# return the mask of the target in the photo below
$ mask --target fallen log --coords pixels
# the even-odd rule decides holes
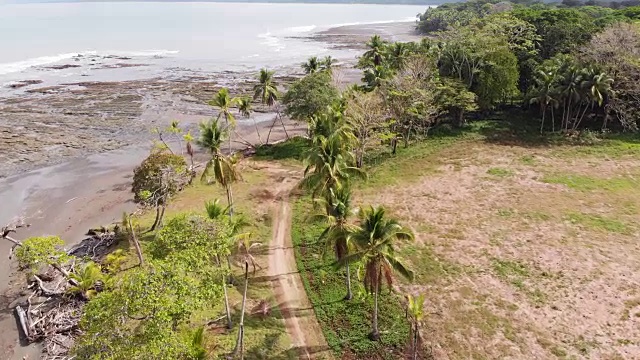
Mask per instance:
[[[25,310],[20,306],[18,304],[15,309],[24,336],[28,339],[30,338],[29,324]]]

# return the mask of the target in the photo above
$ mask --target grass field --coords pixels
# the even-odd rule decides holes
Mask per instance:
[[[435,359],[640,359],[640,248],[638,244],[640,212],[640,137],[629,135],[540,136],[536,127],[504,116],[493,121],[474,122],[462,130],[435,130],[428,139],[400,149],[394,158],[385,149],[372,149],[368,155],[369,180],[355,185],[355,205],[384,205],[390,214],[414,230],[417,241],[401,246],[401,256],[411,264],[416,276],[414,283],[402,283],[397,290],[401,293],[424,294],[426,317],[422,325],[422,337]],[[396,351],[405,339],[400,320],[382,323],[383,344],[373,344],[366,339],[369,321],[368,299],[360,299],[356,309],[340,300],[344,292],[342,281],[319,255],[320,247],[312,245],[320,230],[318,226],[301,223],[312,211],[304,198],[294,205],[294,243],[298,245],[299,266],[307,282],[306,286],[328,341],[337,354],[346,358],[382,358],[391,351]],[[262,154],[268,158],[293,158],[302,145],[295,144]],[[399,320],[404,316],[401,302],[391,300],[385,312]]]
[[[426,295],[425,309],[428,314],[423,325],[423,337],[432,349],[436,359],[493,359],[502,358],[535,359],[549,358],[640,359],[640,270],[638,241],[640,213],[640,139],[629,136],[584,139],[544,138],[525,126],[499,121],[476,122],[456,138],[438,137],[399,151],[397,157],[381,162],[370,170],[371,180],[358,186],[357,203],[382,205],[416,232],[416,243],[402,248],[402,255],[412,263],[417,275],[415,282],[401,286],[403,292]]]

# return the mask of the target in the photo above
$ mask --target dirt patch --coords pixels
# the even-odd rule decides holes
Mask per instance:
[[[552,149],[529,149],[479,144],[468,148],[469,153],[454,159],[440,158],[437,172],[414,182],[361,193],[362,203],[384,204],[395,215],[407,222],[418,234],[416,246],[403,251],[418,270],[418,283],[406,288],[413,293],[424,293],[427,298],[425,307],[430,314],[424,325],[438,358],[460,359],[475,358],[506,358],[531,359],[572,357],[590,359],[619,358],[640,359],[640,313],[637,300],[640,293],[640,249],[637,245],[639,215],[635,206],[640,200],[640,188],[625,185],[620,179],[634,179],[640,160],[629,158],[603,160],[593,157],[570,158],[557,156]],[[549,174],[564,174],[556,181],[548,182]],[[608,181],[616,181],[612,186],[605,186]],[[572,176],[582,176],[571,183]]]

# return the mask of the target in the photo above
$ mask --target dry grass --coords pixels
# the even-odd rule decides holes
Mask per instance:
[[[463,146],[449,143],[423,156],[399,157],[375,170],[371,184],[361,186],[357,196],[358,203],[384,205],[416,232],[416,243],[403,249],[403,255],[412,262],[417,274],[416,282],[404,286],[404,291],[426,294],[426,316],[423,336],[433,348],[437,359],[547,359],[551,358],[618,359],[639,359],[640,354],[640,247],[638,242],[640,213],[640,163],[635,146],[618,152],[601,145],[601,150],[571,147],[500,145],[496,142],[466,138]],[[392,181],[378,177],[386,175],[385,166],[395,169]],[[407,179],[397,169],[415,169]]]

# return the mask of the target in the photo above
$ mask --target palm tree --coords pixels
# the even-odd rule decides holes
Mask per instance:
[[[306,74],[312,74],[320,70],[321,70],[321,66],[322,64],[321,60],[319,60],[317,56],[312,56],[306,62],[302,64],[302,67]]]
[[[363,86],[365,91],[372,91],[380,87],[385,79],[389,78],[391,72],[384,66],[377,66],[365,70],[362,80],[366,84]]]
[[[556,81],[556,73],[551,69],[544,69],[539,71],[536,79],[537,83],[537,87],[535,89],[535,96],[530,99],[530,104],[537,103],[539,104],[542,115],[542,119],[540,131],[542,133],[544,126],[546,112],[549,105],[553,105],[556,101],[552,95],[554,90],[553,87]],[[555,119],[552,119],[552,132],[555,127]]]
[[[212,201],[206,201],[205,204],[205,209],[209,218],[213,220],[219,219],[227,213],[229,209],[227,205],[226,207],[221,204],[219,199],[216,199]]]
[[[424,304],[424,295],[422,294],[414,298],[410,293],[407,297],[408,302],[407,307],[407,315],[411,321],[411,356],[413,360],[417,360],[420,346],[421,339],[419,331],[420,322],[421,322],[424,316],[423,306]]]
[[[79,271],[70,274],[70,278],[76,281],[77,284],[69,288],[67,291],[72,294],[77,294],[87,301],[95,297],[102,286],[105,277],[101,270],[100,266],[93,262],[87,262]]]
[[[202,175],[203,180],[207,179],[209,175],[213,175],[213,180],[223,186],[227,194],[227,198],[229,209],[229,216],[233,216],[233,198],[231,184],[241,178],[236,168],[238,159],[234,156],[224,156],[221,152],[220,147],[226,132],[219,125],[218,119],[200,123],[200,138],[198,142],[199,145],[209,151],[212,157],[207,163],[204,171]]]
[[[406,43],[396,42],[390,47],[388,55],[389,55],[390,67],[394,69],[402,69],[406,62],[409,55],[409,49]]]
[[[259,77],[259,83],[254,86],[254,99],[261,98],[261,102],[269,107],[276,105],[279,95],[276,82],[273,80],[274,71],[269,71],[264,68],[260,70]],[[280,119],[283,129],[288,139],[288,134],[277,107],[276,108],[276,116],[269,129],[266,141],[268,144],[273,127],[278,119]]]
[[[374,67],[381,65],[384,57],[384,49],[386,44],[379,35],[374,35],[366,44],[368,50],[362,56],[369,61]]]
[[[349,187],[343,187],[336,190],[330,189],[326,199],[318,199],[317,203],[324,206],[326,213],[316,216],[325,221],[328,225],[320,236],[319,240],[325,242],[327,249],[333,249],[337,261],[340,261],[349,254],[349,236],[354,227],[347,222],[353,211],[351,207],[351,193]],[[347,293],[344,299],[351,300],[353,296],[351,289],[350,267],[348,261],[345,263],[346,271],[346,281]]]
[[[252,106],[252,99],[249,97],[241,97],[238,102],[238,110],[243,117],[250,119],[253,111]],[[258,137],[259,142],[262,143],[261,136],[255,119],[253,119],[254,126]],[[254,146],[251,143],[247,142],[250,146]]]
[[[321,62],[320,66],[321,70],[331,72],[334,64],[337,62],[335,59],[330,56],[326,56]]]
[[[243,266],[245,271],[243,297],[241,314],[238,335],[234,351],[234,355],[239,349],[240,353],[240,359],[244,359],[244,320],[248,283],[249,264],[253,265],[253,272],[255,275],[257,263],[255,257],[251,254],[251,250],[262,245],[259,243],[250,243],[249,236],[244,236],[238,243],[238,249],[239,259]]]
[[[584,93],[585,107],[578,121],[574,123],[573,129],[575,130],[581,123],[588,109],[594,107],[597,103],[597,106],[602,106],[606,99],[611,95],[612,91],[611,87],[614,81],[614,79],[610,77],[604,72],[600,72],[593,68],[590,67],[583,70],[583,80],[580,86]]]
[[[369,336],[371,340],[378,341],[380,337],[378,326],[378,299],[383,279],[386,279],[387,284],[391,289],[394,271],[411,281],[414,275],[396,256],[394,242],[398,240],[411,240],[415,237],[410,230],[403,228],[396,220],[384,218],[385,212],[383,207],[372,207],[368,209],[359,209],[360,225],[350,234],[350,239],[357,251],[343,258],[338,264],[343,265],[349,262],[359,262],[363,264],[365,271],[363,280],[365,288],[374,295],[374,309],[372,319],[372,330]]]
[[[355,160],[353,153],[349,150],[352,148],[344,138],[336,134],[327,138],[321,135],[314,138],[313,145],[306,154],[304,162],[306,166],[304,173],[304,177],[300,184],[301,187],[312,191],[313,198],[315,198],[320,194],[326,194],[331,189],[336,190],[347,185],[350,180],[356,177],[362,178],[366,178],[366,173],[362,170],[354,166]],[[351,132],[349,139],[355,138]]]
[[[278,92],[277,85],[273,78],[275,71],[270,71],[265,68],[260,70],[259,77],[259,83],[254,86],[254,100],[260,98],[262,103],[270,107],[274,105],[277,101],[279,96]]]
[[[219,120],[223,115],[225,120],[228,129],[230,129],[236,125],[236,121],[231,111],[232,107],[241,100],[238,98],[232,98],[229,93],[228,89],[222,87],[218,92],[214,98],[209,102],[209,105],[216,107],[219,111],[217,119]],[[231,156],[232,152],[231,145],[232,141],[231,136],[229,136],[229,153]],[[229,135],[231,134],[229,131]]]

